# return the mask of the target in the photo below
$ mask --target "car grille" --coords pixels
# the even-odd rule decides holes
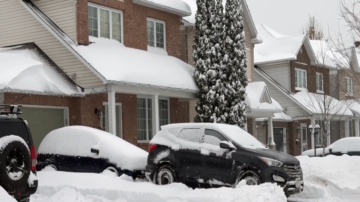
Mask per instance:
[[[285,171],[290,177],[295,178],[301,178],[302,170],[300,166],[298,165],[284,165],[283,167]]]

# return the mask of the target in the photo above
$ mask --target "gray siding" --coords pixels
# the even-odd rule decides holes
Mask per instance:
[[[0,47],[25,43],[34,42],[61,68],[70,76],[76,73],[77,77],[76,82],[83,87],[87,88],[103,86],[102,81],[89,69],[75,56],[32,15],[25,8],[18,0],[0,0]]]
[[[286,63],[280,63],[269,65],[259,65],[260,68],[268,75],[289,91],[290,91],[291,78],[290,71],[290,63],[288,62],[284,62]]]
[[[4,104],[4,93],[0,93],[0,104]]]
[[[75,0],[62,0],[58,1],[42,0],[36,0],[32,2],[52,20],[75,42],[77,41],[76,26],[76,9]]]
[[[256,81],[261,81],[265,82],[267,86],[271,97],[275,99],[282,107],[283,108],[285,113],[293,117],[308,115],[308,113],[294,102],[294,101],[282,92],[270,82],[264,78],[257,72],[255,70],[255,76],[254,74],[255,80]]]

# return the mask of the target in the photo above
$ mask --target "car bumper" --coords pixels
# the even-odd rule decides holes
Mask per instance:
[[[286,186],[283,186],[284,191],[286,195],[290,195],[302,192],[304,189],[304,181],[300,179],[298,179],[291,181],[287,181],[285,185]]]

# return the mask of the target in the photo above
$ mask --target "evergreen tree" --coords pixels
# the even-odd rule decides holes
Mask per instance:
[[[226,68],[226,81],[222,81],[226,84],[226,96],[228,100],[226,110],[229,116],[226,124],[237,125],[242,128],[244,128],[246,123],[246,105],[244,101],[246,96],[245,92],[247,84],[246,63],[247,65],[245,42],[242,7],[241,0],[227,0],[225,7],[224,26],[225,32],[224,36],[225,44],[225,55],[223,59],[223,62]]]

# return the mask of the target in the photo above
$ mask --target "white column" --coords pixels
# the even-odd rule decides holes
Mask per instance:
[[[116,135],[116,113],[115,96],[115,92],[112,90],[111,89],[108,93],[108,115],[109,133]]]
[[[276,145],[274,141],[273,128],[273,124],[272,117],[269,117],[268,120],[268,136],[271,137],[270,148],[275,150],[276,149]]]
[[[315,149],[315,137],[314,139],[315,135],[314,137],[315,130],[314,132],[315,122],[315,117],[312,117],[311,120],[311,125],[313,129],[311,131],[311,141],[312,149]]]
[[[359,119],[356,119],[355,122],[355,135],[356,137],[360,137],[360,133],[359,135],[360,131],[359,126],[360,122]]]
[[[350,133],[349,126],[349,122],[347,119],[345,122],[345,137],[349,137],[349,131]]]
[[[154,132],[153,137],[159,130],[160,125],[159,122],[159,96],[157,95],[153,95],[152,98],[152,115],[153,131]]]

